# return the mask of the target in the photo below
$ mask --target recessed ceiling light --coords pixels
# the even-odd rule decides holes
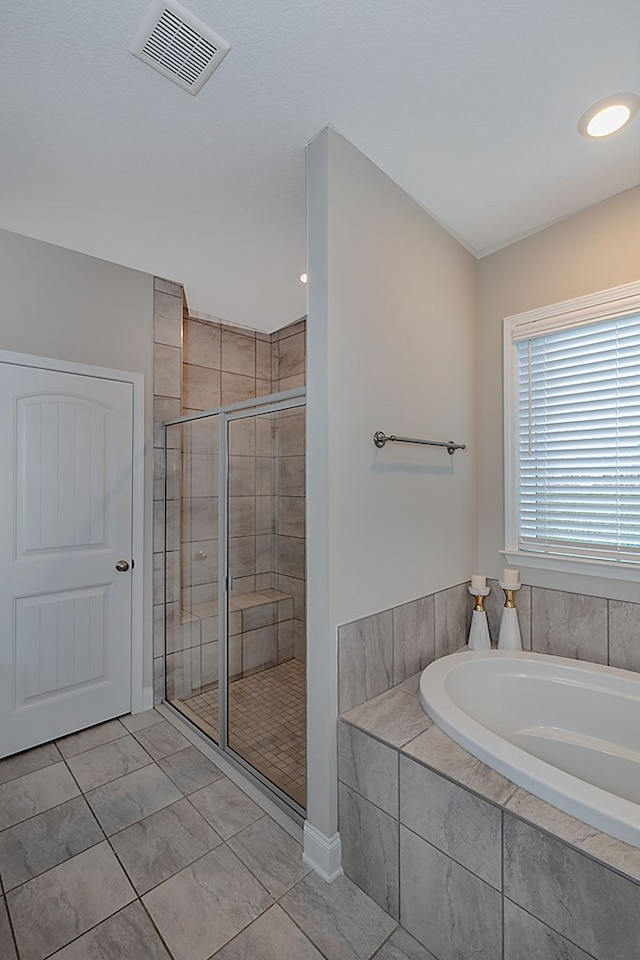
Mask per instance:
[[[601,138],[611,135],[626,126],[633,118],[640,108],[640,97],[632,93],[620,93],[608,97],[594,104],[583,114],[578,123],[578,131],[587,138]]]
[[[303,273],[299,276],[299,280],[303,283],[306,284],[308,280],[308,276],[307,273]]]

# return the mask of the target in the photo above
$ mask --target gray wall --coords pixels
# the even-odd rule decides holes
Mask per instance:
[[[504,548],[502,360],[502,321],[504,317],[624,284],[640,280],[640,186],[600,203],[481,260],[478,265],[477,389],[476,424],[478,459],[478,517],[479,569],[495,577],[506,564],[497,551]],[[525,583],[622,600],[637,600],[637,585],[620,581],[528,569],[522,571],[521,578]]]
[[[2,291],[2,309],[0,313],[0,349],[138,373],[145,375],[145,443],[146,447],[144,540],[145,572],[144,601],[144,687],[151,686],[152,509],[152,486],[153,308],[153,278],[146,274],[0,229],[0,287]]]
[[[334,837],[337,825],[335,718],[337,713],[336,632],[338,625],[452,585],[471,573],[476,554],[475,507],[474,368],[476,261],[466,250],[378,168],[333,130],[324,130],[309,146],[308,183],[308,227],[309,311],[307,329],[309,355],[307,421],[308,519],[309,794],[308,820],[326,838]],[[377,451],[371,439],[376,429],[404,435],[467,442],[468,449],[452,458],[443,450],[396,445]]]

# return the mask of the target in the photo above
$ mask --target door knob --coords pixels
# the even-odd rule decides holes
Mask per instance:
[[[129,568],[129,562],[123,559],[118,561],[115,565],[115,569],[119,572],[126,572]]]

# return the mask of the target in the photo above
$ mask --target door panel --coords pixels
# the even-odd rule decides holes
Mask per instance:
[[[61,691],[107,682],[108,662],[107,637],[105,632],[107,608],[107,588],[103,587],[75,590],[57,594],[16,599],[15,636],[15,702],[18,710],[24,705],[51,699]]]
[[[305,584],[304,475],[299,491],[281,482],[285,461],[300,461],[304,452],[304,408],[296,407],[240,415],[228,421],[228,511],[227,532],[228,568],[227,747],[300,807],[306,803],[305,780],[306,709],[304,664],[295,658],[295,612],[302,618],[302,609],[294,611],[293,585]]]
[[[211,415],[191,422],[170,425],[166,431],[166,518],[165,587],[166,699],[216,742],[219,740],[218,717],[219,644],[218,631],[218,415]]]
[[[68,397],[38,396],[18,398],[16,402],[16,464],[19,474],[16,515],[18,556],[39,551],[60,548],[104,545],[107,502],[105,484],[107,480],[105,454],[108,435],[108,411],[93,402]]]
[[[131,702],[131,572],[117,573],[114,564],[120,559],[131,561],[132,523],[132,427],[133,391],[130,383],[3,363],[0,367],[0,445],[6,454],[0,461],[0,672],[0,755],[7,755],[129,711]]]

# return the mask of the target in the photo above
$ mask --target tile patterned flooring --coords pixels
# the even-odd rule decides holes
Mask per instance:
[[[233,750],[241,756],[304,808],[306,804],[306,665],[300,661],[293,659],[231,683],[229,698],[229,743]],[[184,700],[171,702],[213,739],[217,741],[218,690],[214,689]]]
[[[379,960],[429,960],[430,955],[345,876],[327,885],[302,864],[300,845],[157,712],[153,711],[116,720],[0,761],[0,958],[7,960],[208,960]]]

